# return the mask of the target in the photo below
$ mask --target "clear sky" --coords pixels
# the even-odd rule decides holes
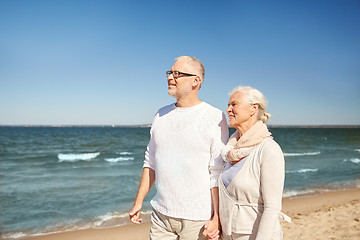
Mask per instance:
[[[176,101],[168,95],[165,71],[170,69],[176,57],[183,55],[195,56],[204,63],[206,70],[205,82],[200,92],[201,99],[225,111],[227,106],[229,92],[235,87],[241,85],[250,85],[263,92],[269,103],[268,110],[272,115],[269,124],[303,125],[314,124],[360,124],[360,0],[295,0],[291,1],[251,0],[224,1],[202,0],[180,1],[140,1],[78,0],[72,1],[0,0],[0,124],[48,124],[52,125],[77,124],[149,124],[158,108]]]

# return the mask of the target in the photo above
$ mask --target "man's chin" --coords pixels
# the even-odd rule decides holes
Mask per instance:
[[[176,91],[171,89],[168,90],[168,95],[173,96],[171,97],[175,97]]]

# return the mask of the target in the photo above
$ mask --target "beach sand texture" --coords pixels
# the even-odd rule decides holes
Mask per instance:
[[[293,218],[291,223],[282,223],[284,235],[284,239],[293,240],[360,240],[360,188],[357,189],[333,191],[314,196],[301,197],[283,200],[283,212]],[[131,225],[120,227],[101,229],[92,229],[61,233],[30,238],[32,240],[145,240],[149,239],[149,223],[143,223],[140,225]]]
[[[292,223],[283,222],[282,226],[284,234],[284,239],[295,240],[299,239],[318,240],[360,240],[360,189],[353,190],[329,192],[313,197],[308,197],[289,199],[285,199],[283,202],[283,211],[292,218]]]

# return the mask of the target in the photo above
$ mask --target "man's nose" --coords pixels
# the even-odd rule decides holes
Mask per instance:
[[[171,74],[167,76],[167,80],[169,81],[174,79],[174,78],[173,74]]]
[[[173,83],[177,83],[176,79],[177,78],[173,77],[172,73],[171,75],[169,75],[167,79],[168,83],[173,82]]]

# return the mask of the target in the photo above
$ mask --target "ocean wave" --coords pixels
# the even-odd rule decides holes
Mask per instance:
[[[14,239],[28,237],[28,235],[22,232],[16,232],[14,233],[8,233],[1,236],[5,239]]]
[[[134,153],[130,152],[125,152],[127,151],[123,152],[116,152],[117,154],[122,155],[131,155]]]
[[[110,213],[97,217],[95,217],[94,222],[83,223],[71,222],[71,221],[66,225],[58,225],[56,224],[52,226],[48,226],[46,230],[41,231],[37,232],[25,232],[21,231],[17,232],[12,232],[1,235],[4,239],[14,239],[34,237],[43,236],[60,233],[96,228],[105,228],[122,226],[130,224],[129,216],[128,212],[113,212],[115,213]],[[146,211],[141,211],[142,216],[145,222],[150,222],[150,216],[153,210],[148,210]]]
[[[320,152],[306,152],[304,153],[284,153],[284,156],[309,156],[318,155],[322,153]]]
[[[74,162],[82,160],[84,161],[88,161],[95,158],[100,155],[100,152],[94,152],[96,153],[91,153],[71,154],[58,154],[59,163],[60,162]]]
[[[117,158],[105,158],[104,160],[108,162],[113,163],[124,161],[127,161],[134,160],[134,157],[119,157]]]
[[[290,170],[285,172],[288,173],[301,173],[312,172],[316,172],[319,170],[317,169],[300,169],[298,170]]]
[[[360,159],[358,158],[353,158],[349,160],[345,159],[344,161],[346,162],[349,161],[353,163],[358,164],[360,163]]]
[[[129,216],[129,212],[115,212],[113,213],[108,213],[104,215],[96,217],[96,221],[94,223],[92,227],[95,228],[102,228],[120,226],[130,224]],[[149,218],[152,212],[152,210],[147,210],[149,211],[142,211],[140,212],[143,217],[145,216],[145,218]]]
[[[282,196],[285,198],[290,197],[298,196],[303,195],[313,194],[317,192],[315,189],[308,189],[306,190],[286,190],[284,191]]]
[[[101,227],[105,227],[110,225],[113,226],[113,222],[111,225],[110,222],[112,222],[116,219],[121,219],[124,221],[120,221],[115,225],[122,225],[126,224],[125,218],[128,219],[129,215],[128,213],[109,213],[104,215],[103,215],[96,218],[96,222],[95,222],[93,227],[99,228]]]
[[[360,152],[360,149],[355,149],[355,151]]]
[[[68,232],[72,232],[78,230],[82,230],[89,229],[93,227],[93,224],[89,223],[81,225],[77,225],[74,221],[72,224],[70,220],[68,223],[70,225],[62,225],[60,224],[50,225],[44,230],[36,232],[28,231],[30,232],[22,232],[24,231],[17,232],[13,232],[7,233],[0,236],[4,239],[9,239],[7,240],[13,239],[39,237],[48,235],[61,233]]]

